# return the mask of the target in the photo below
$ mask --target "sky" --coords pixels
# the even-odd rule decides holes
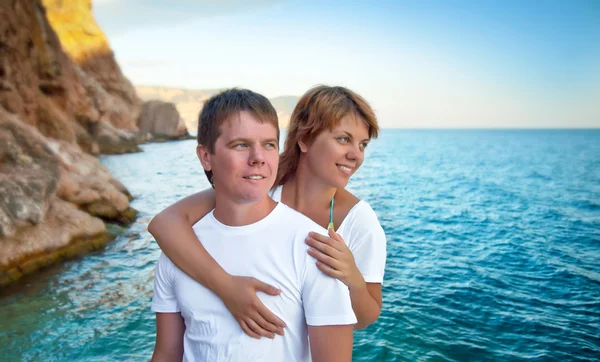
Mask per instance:
[[[97,21],[105,33],[124,73],[135,85],[149,85],[196,89],[211,89],[237,86],[251,89],[267,96],[301,95],[312,86],[319,84],[346,86],[364,96],[374,108],[383,127],[419,128],[600,128],[600,39],[600,1],[507,0],[331,1],[216,0],[94,0],[93,10]]]

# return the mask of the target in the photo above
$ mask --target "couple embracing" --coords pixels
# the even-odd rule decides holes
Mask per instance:
[[[365,328],[379,318],[382,302],[381,290],[386,256],[385,235],[372,208],[345,189],[349,179],[363,162],[365,147],[378,133],[377,120],[371,108],[363,98],[345,87],[317,86],[303,95],[292,114],[283,153],[279,154],[279,129],[276,111],[266,97],[245,89],[230,89],[215,95],[206,102],[199,116],[197,156],[213,188],[185,198],[165,209],[152,220],[148,228],[163,250],[156,266],[152,309],[156,314],[157,334],[153,361],[313,361],[351,361],[353,330]]]

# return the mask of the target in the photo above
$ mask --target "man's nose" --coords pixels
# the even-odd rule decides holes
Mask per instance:
[[[251,148],[249,162],[250,165],[255,165],[259,164],[261,165],[265,163],[264,150],[259,146],[253,146]]]

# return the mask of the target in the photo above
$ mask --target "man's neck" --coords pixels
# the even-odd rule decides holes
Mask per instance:
[[[313,176],[305,165],[301,162],[298,166],[295,176],[284,185],[285,197],[285,204],[293,208],[297,211],[306,214],[307,210],[317,210],[323,208],[328,209],[331,201],[338,189],[319,181],[317,177]],[[282,202],[284,197],[282,193]]]
[[[267,195],[262,199],[255,203],[239,203],[226,198],[216,193],[216,202],[213,215],[221,223],[228,226],[243,226],[252,224],[261,220],[271,213],[277,204]]]

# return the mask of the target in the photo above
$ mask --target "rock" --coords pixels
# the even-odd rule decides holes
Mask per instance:
[[[131,212],[128,207],[131,196],[122,184],[113,178],[108,170],[93,156],[83,153],[77,146],[61,141],[49,141],[49,145],[59,162],[60,176],[56,192],[57,196],[64,200],[76,205],[81,209],[87,211],[90,215],[102,218],[107,221],[123,223],[131,222]]]
[[[133,196],[94,156],[101,153],[116,154],[141,151],[137,144],[149,137],[170,139],[185,137],[187,133],[174,106],[162,103],[147,107],[146,117],[140,118],[142,103],[131,83],[123,76],[105,37],[93,18],[90,0],[0,0],[0,286],[52,263],[101,247],[114,237],[105,227],[105,222],[127,225],[135,219],[138,212],[129,206]],[[143,136],[138,130],[138,119],[144,126]]]
[[[0,238],[13,236],[19,228],[36,225],[44,220],[48,206],[49,200],[56,192],[59,176],[59,164],[52,151],[47,145],[42,135],[32,127],[23,123],[0,107],[0,212]],[[5,253],[4,249],[0,247],[0,253]]]
[[[142,108],[138,122],[138,126],[141,134],[150,134],[153,140],[167,140],[191,138],[187,130],[186,126],[177,109],[173,103],[169,103],[157,100],[154,100],[143,103]]]
[[[134,152],[139,151],[137,121],[140,104],[131,85],[122,75],[112,56],[88,57],[78,65],[64,52],[59,39],[47,20],[46,15],[61,13],[60,4],[86,3],[90,15],[89,1],[48,2],[52,7],[48,13],[39,0],[0,1],[0,286],[49,264],[103,245],[112,237],[106,230],[103,220],[125,224],[132,222],[137,213],[130,206],[131,195],[92,154]],[[89,20],[80,17],[63,26],[80,27]],[[77,33],[64,31],[63,35],[67,38]],[[102,71],[112,72],[110,76],[101,77]],[[85,67],[94,70],[87,73]]]
[[[0,106],[0,286],[47,265],[104,245],[111,237],[107,233],[102,220],[126,224],[131,223],[138,213],[128,205],[132,196],[121,183],[113,178],[108,170],[94,157],[82,151],[78,145],[67,141],[45,138],[36,128],[26,124]]]
[[[100,220],[78,209],[72,204],[53,196],[48,203],[48,213],[44,221],[34,226],[27,228],[23,228],[10,237],[0,239],[2,246],[0,254],[0,286],[13,282],[25,275],[30,274],[46,266],[71,257],[76,256],[101,247],[114,237],[107,232],[104,223]]]
[[[49,7],[47,11],[39,0],[0,1],[0,106],[40,131],[44,136],[78,144],[85,151],[95,154],[99,152],[116,153],[135,152],[140,150],[135,145],[137,134],[136,122],[141,102],[137,97],[131,84],[123,77],[114,60],[106,42],[101,43],[109,50],[80,41],[91,37],[87,33],[97,34],[98,29],[93,31],[88,23],[91,12],[89,0],[59,1],[45,1]],[[47,20],[46,15],[51,16],[64,39],[59,39]],[[60,23],[60,19],[73,13],[70,8],[86,9],[69,18],[69,23]],[[61,42],[67,48],[82,62],[78,65],[62,49]],[[83,57],[73,50],[73,44],[79,44],[85,49]],[[83,69],[91,63],[96,64],[88,75]],[[103,88],[101,82],[105,82],[112,92]],[[102,70],[106,70],[111,75],[101,76]],[[78,40],[72,44],[69,39]],[[104,39],[104,35],[100,32],[100,38]],[[96,59],[93,54],[102,58]]]
[[[99,122],[99,129],[96,141],[101,154],[120,154],[138,152],[142,152],[138,145],[139,140],[137,136],[129,132],[121,130],[106,122]]]
[[[48,21],[57,34],[63,49],[70,57],[89,77],[93,78],[111,99],[112,108],[121,109],[118,115],[110,118],[110,122],[117,128],[132,131],[137,131],[136,122],[140,111],[141,103],[131,82],[124,77],[115,59],[106,37],[93,17],[91,0],[74,0],[70,1],[58,0],[41,0],[46,9]]]
[[[131,115],[132,110],[124,103],[117,98],[109,94],[95,79],[91,77],[78,67],[77,70],[83,86],[94,101],[94,104],[98,113],[98,120],[93,120],[89,118],[84,121],[88,126],[88,132],[93,135],[98,146],[97,147],[99,153],[108,154],[119,154],[135,152],[139,152],[142,150],[136,145],[139,144],[137,127],[133,131],[131,125],[127,124]],[[125,124],[127,129],[119,128],[118,124]]]

